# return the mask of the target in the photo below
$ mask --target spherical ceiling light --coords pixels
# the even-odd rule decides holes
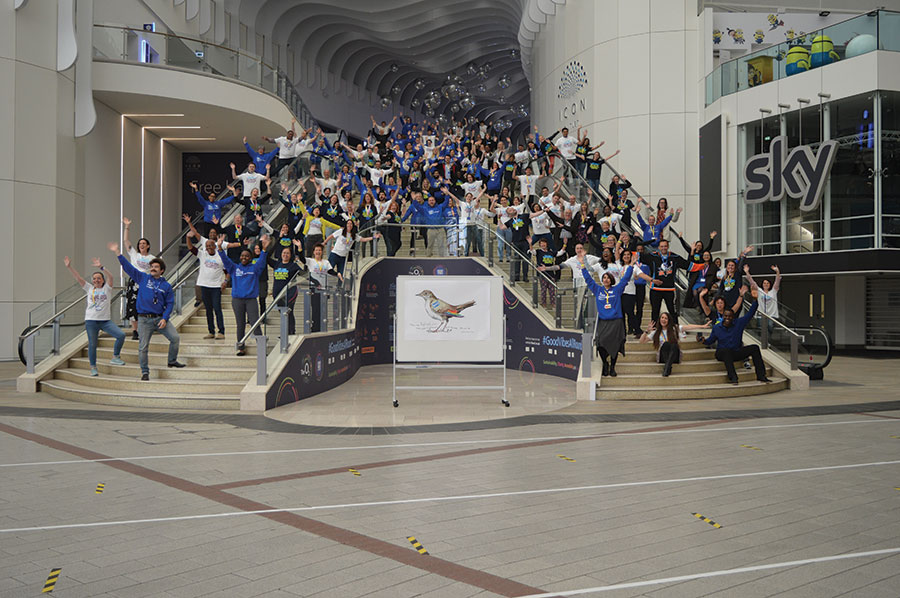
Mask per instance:
[[[392,101],[390,97],[384,96],[380,99],[381,108],[386,109],[391,105]]]
[[[402,90],[400,86],[396,85],[391,88],[391,95],[395,97],[400,95],[400,94]]]
[[[418,109],[421,105],[421,100],[418,98],[413,98],[410,103],[410,106],[414,109]]]
[[[390,66],[390,70],[395,73],[399,71],[399,65],[396,63],[392,63]]]
[[[417,91],[418,90],[423,90],[426,85],[425,81],[420,78],[415,81],[414,85]]]
[[[467,74],[471,76],[473,76],[477,73],[478,69],[475,63],[473,62],[469,62],[467,66]]]

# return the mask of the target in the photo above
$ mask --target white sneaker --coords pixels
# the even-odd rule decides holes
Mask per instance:
[[[99,375],[98,371],[96,367],[92,367],[90,371],[90,375],[93,377],[97,377]]]

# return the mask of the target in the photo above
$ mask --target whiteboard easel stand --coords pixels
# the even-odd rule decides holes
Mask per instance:
[[[452,364],[429,362],[419,362],[415,364],[397,363],[397,317],[395,312],[393,319],[392,376],[392,403],[394,408],[400,407],[397,397],[397,390],[424,390],[429,391],[449,389],[468,390],[502,390],[501,404],[508,408],[511,404],[507,399],[507,351],[506,319],[504,315],[503,344],[503,360],[501,364]],[[397,369],[497,369],[502,367],[503,386],[490,385],[434,386],[396,386]]]

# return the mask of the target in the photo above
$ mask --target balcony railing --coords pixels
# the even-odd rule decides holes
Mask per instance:
[[[234,79],[260,88],[280,98],[286,103],[301,125],[308,129],[318,125],[300,97],[291,81],[285,74],[253,54],[212,43],[207,40],[116,25],[95,24],[93,32],[93,50],[95,59],[162,65],[187,69]]]
[[[876,10],[756,51],[722,63],[705,79],[705,105],[710,105],[724,96],[848,59],[877,50],[900,51],[900,13],[886,10]]]

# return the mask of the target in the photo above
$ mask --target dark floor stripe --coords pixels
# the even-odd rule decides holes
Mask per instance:
[[[224,483],[209,486],[213,488],[223,490],[327,475],[344,473],[349,469],[362,470],[439,460],[511,450],[592,440],[619,435],[699,427],[729,422],[738,421],[737,419],[724,419],[707,421],[614,432],[585,438],[569,438],[541,440],[461,450],[435,454],[336,467],[332,468]]]
[[[204,423],[232,425],[241,428],[280,433],[326,434],[333,435],[391,435],[486,430],[518,427],[532,425],[602,423],[617,423],[681,422],[720,419],[735,419],[814,416],[900,410],[900,401],[884,401],[870,403],[818,406],[683,412],[667,412],[624,414],[576,414],[548,413],[485,421],[406,426],[330,427],[286,423],[256,414],[217,414],[189,413],[174,411],[140,412],[0,406],[0,416],[45,418],[52,419],[77,419],[101,421],[127,421],[169,423]]]
[[[438,558],[432,555],[424,559],[418,552],[332,525],[291,513],[277,512],[258,515],[296,529],[431,573],[504,596],[514,597],[545,592],[540,589]],[[275,507],[231,494],[187,480],[127,462],[111,460],[103,461],[104,465],[243,511],[267,510]],[[85,459],[111,459],[108,456],[86,449],[4,424],[0,423],[0,430],[14,436]]]

